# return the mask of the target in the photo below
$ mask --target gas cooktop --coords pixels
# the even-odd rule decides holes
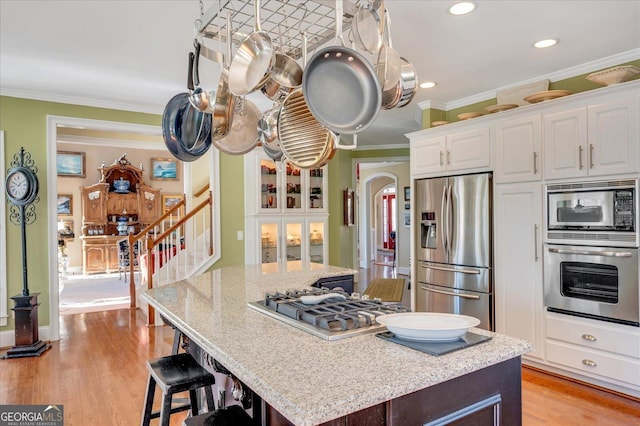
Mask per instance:
[[[411,311],[400,303],[386,303],[379,300],[364,299],[354,294],[350,295],[345,292],[325,289],[291,290],[284,293],[266,293],[264,300],[248,303],[248,307],[326,340],[335,340],[368,333],[373,333],[386,330],[385,326],[377,323],[376,317],[388,314]],[[303,304],[300,298],[304,296],[318,296],[330,294],[338,295],[324,300],[316,304]]]

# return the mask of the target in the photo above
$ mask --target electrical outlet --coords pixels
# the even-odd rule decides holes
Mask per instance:
[[[237,239],[238,241],[242,241],[243,239],[243,231],[239,230],[241,231],[237,231]]]

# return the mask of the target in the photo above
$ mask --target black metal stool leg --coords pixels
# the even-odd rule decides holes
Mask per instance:
[[[191,408],[191,412],[192,416],[195,416],[199,414],[199,409],[198,396],[196,390],[190,390],[189,393],[190,402]]]
[[[207,408],[210,412],[211,411],[215,410],[215,405],[213,395],[212,387],[207,385],[204,389],[206,398]]]
[[[143,426],[149,426],[150,424],[153,403],[156,385],[156,381],[150,375],[149,377],[146,396],[142,419],[141,424]]]
[[[160,413],[160,426],[170,426],[170,420],[172,401],[172,394],[163,394],[162,399],[162,405]]]

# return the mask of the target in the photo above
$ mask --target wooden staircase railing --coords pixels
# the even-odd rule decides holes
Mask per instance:
[[[161,268],[170,268],[170,262],[178,256],[196,252],[198,242],[209,257],[213,254],[213,217],[212,213],[213,199],[212,191],[209,191],[207,197],[196,206],[188,212],[184,213],[186,204],[184,198],[136,235],[129,234],[126,238],[128,243],[129,257],[128,273],[130,278],[130,288],[131,308],[136,308],[136,284],[135,280],[136,260],[142,272],[140,276],[141,286],[146,280],[146,289],[153,288],[154,273],[159,273]],[[155,322],[155,311],[152,306],[148,306],[147,316],[148,324],[152,326]],[[204,194],[208,185],[198,192],[199,196]],[[199,223],[196,219],[202,219]]]

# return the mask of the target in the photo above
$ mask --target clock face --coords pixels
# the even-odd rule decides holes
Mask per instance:
[[[9,176],[7,184],[7,191],[14,199],[21,200],[25,198],[28,192],[29,188],[29,184],[27,178],[23,172],[18,171]]]
[[[10,170],[5,183],[6,192],[11,202],[17,205],[25,205],[31,203],[37,195],[38,189],[38,183],[36,175],[29,169],[24,167],[17,167]]]

